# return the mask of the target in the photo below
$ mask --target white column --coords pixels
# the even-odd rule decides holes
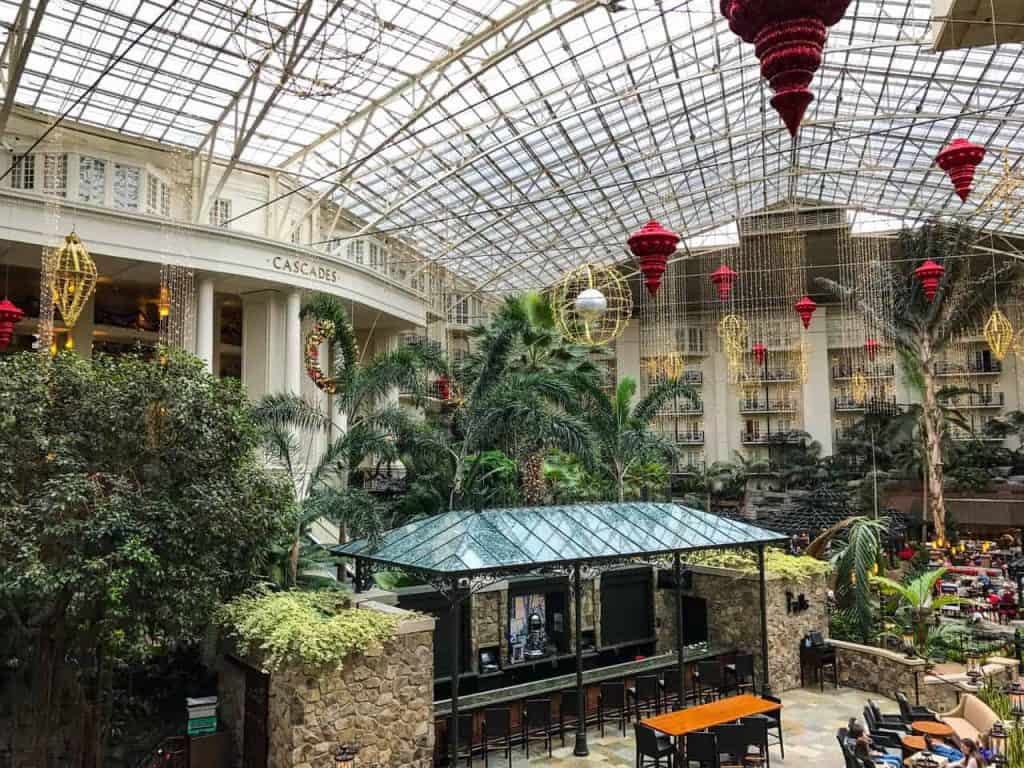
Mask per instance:
[[[75,325],[70,333],[73,349],[79,356],[85,359],[91,359],[92,353],[93,334],[95,323],[95,291],[83,307]]]
[[[301,297],[299,290],[292,290],[287,295],[285,313],[285,350],[286,354],[285,365],[285,391],[291,394],[300,395],[301,390],[303,363],[302,346],[302,333],[300,317]]]
[[[284,384],[284,374],[281,363],[284,356],[284,302],[276,291],[268,290],[242,294],[243,314],[242,357],[242,382],[253,402],[267,394],[281,392]]]
[[[204,277],[199,279],[197,290],[196,337],[196,355],[206,363],[207,370],[213,372],[214,348],[214,284],[212,278]]]
[[[820,443],[823,457],[833,455],[833,437],[830,392],[831,392],[827,334],[829,307],[819,307],[806,333],[809,346],[807,364],[807,380],[803,388],[803,416],[804,430]]]

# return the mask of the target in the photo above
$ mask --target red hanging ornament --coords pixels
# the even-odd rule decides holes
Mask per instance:
[[[927,260],[915,270],[915,274],[921,282],[927,299],[930,303],[935,297],[938,285],[944,273],[944,267],[931,260]]]
[[[728,266],[723,264],[717,270],[712,273],[710,278],[713,284],[717,286],[720,300],[724,301],[728,299],[733,285],[738,277],[738,273]]]
[[[814,97],[809,87],[822,61],[823,50],[827,37],[827,28],[837,23],[844,15],[852,0],[720,0],[720,11],[729,22],[730,29],[746,42],[754,44],[756,55],[761,63],[761,73],[775,93],[770,102],[782,118],[792,136],[796,135],[805,112]]]
[[[6,350],[12,340],[14,325],[19,322],[24,316],[24,312],[10,301],[6,298],[0,301],[0,350]]]
[[[444,401],[450,400],[451,396],[451,392],[450,381],[445,375],[441,375],[436,382],[440,399]]]
[[[874,338],[868,338],[864,345],[869,361],[874,361],[880,344]]]
[[[652,296],[656,294],[667,266],[668,257],[675,251],[680,238],[678,234],[664,228],[656,220],[651,220],[644,227],[633,234],[627,241],[630,249],[639,262],[640,270],[644,276],[646,287]]]
[[[982,160],[986,152],[985,148],[962,138],[955,140],[938,154],[936,162],[949,176],[959,197],[962,201],[966,201],[971,191],[976,167]]]
[[[805,296],[793,306],[799,315],[802,321],[804,329],[808,329],[813,315],[817,308],[817,304],[809,296]]]
[[[762,344],[758,342],[752,346],[752,351],[758,364],[762,365],[765,359],[767,348]]]

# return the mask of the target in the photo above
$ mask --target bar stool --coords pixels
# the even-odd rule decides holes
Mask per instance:
[[[541,741],[545,744],[550,758],[552,751],[552,703],[550,698],[528,699],[523,713],[522,732],[523,742],[527,759],[529,759],[529,749],[531,741]]]
[[[456,766],[458,761],[465,757],[467,766],[472,766],[472,762],[474,731],[474,716],[471,714],[460,714],[458,717],[458,743],[456,755]],[[447,738],[451,739],[451,734],[449,733]]]
[[[726,665],[726,670],[732,678],[734,689],[738,694],[748,689],[752,694],[755,690],[754,667],[754,658],[752,654],[739,654],[733,663]]]
[[[664,677],[662,683],[662,695],[663,705],[666,711],[671,711],[674,709],[683,709],[687,703],[681,700],[680,691],[680,679],[677,669],[670,669],[664,673]],[[688,690],[688,697],[694,696],[694,690]]]
[[[601,683],[598,706],[598,722],[602,738],[605,734],[604,724],[606,713],[616,716],[619,721],[622,736],[626,736],[626,724],[630,717],[626,696],[626,687],[623,681]]]
[[[723,691],[723,681],[722,668],[718,660],[700,661],[695,676],[697,684],[697,698],[699,702],[715,701],[722,697]]]
[[[559,731],[561,739],[561,745],[564,747],[566,743],[566,724],[568,719],[574,730],[578,720],[577,703],[577,689],[563,690],[560,696],[559,727]],[[587,724],[585,715],[583,719],[584,730]]]
[[[483,756],[485,768],[489,765],[489,753],[493,747],[499,748],[499,754],[504,753],[507,757],[508,768],[512,767],[511,711],[507,708],[485,709],[482,739]]]
[[[645,675],[636,677],[634,687],[628,691],[633,700],[633,710],[637,721],[642,720],[642,715],[661,714],[661,699],[660,682],[657,675]]]

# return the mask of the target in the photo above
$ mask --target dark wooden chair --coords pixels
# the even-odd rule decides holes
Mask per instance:
[[[552,702],[549,698],[527,699],[523,712],[522,725],[522,736],[526,757],[529,758],[530,742],[539,741],[543,742],[550,758],[552,751],[553,734],[552,725]]]
[[[746,734],[745,739],[749,747],[745,759],[746,763],[753,766],[763,766],[763,768],[770,768],[770,759],[768,747],[768,736],[767,721],[762,718],[752,717],[740,718],[739,724]],[[749,745],[757,748],[757,755],[750,754]]]
[[[686,734],[684,738],[685,749],[683,765],[676,768],[689,768],[689,764],[696,763],[702,768],[719,768],[719,752],[715,734],[708,731],[700,731]]]
[[[505,753],[507,760],[508,768],[512,767],[511,712],[508,708],[485,709],[482,739],[482,748],[485,768],[489,765],[489,755],[492,750],[497,750],[498,754]]]
[[[752,763],[748,762],[748,754],[752,735],[749,729],[739,723],[715,726],[712,730],[716,737],[720,768],[748,768]]]
[[[781,759],[785,759],[783,736],[783,732],[781,720],[781,710],[774,711],[754,716],[766,721],[766,732],[768,739],[767,746],[779,746]],[[766,700],[781,704],[781,698],[769,695],[760,697]],[[774,731],[774,741],[772,737]]]
[[[636,768],[645,768],[651,759],[655,768],[661,768],[663,759],[667,760],[667,768],[673,768],[673,759],[674,747],[670,739],[666,736],[662,736],[649,727],[636,722],[634,727],[635,731],[636,753]]]

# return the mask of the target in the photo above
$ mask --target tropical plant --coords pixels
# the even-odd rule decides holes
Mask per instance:
[[[200,360],[172,350],[163,350],[153,362],[134,354],[111,357],[98,354],[90,361],[70,352],[45,361],[33,352],[0,357],[0,622],[0,632],[20,654],[33,688],[32,700],[14,704],[29,732],[18,739],[32,750],[33,765],[53,765],[49,750],[56,723],[77,722],[72,752],[84,768],[103,765],[110,726],[113,671],[178,649],[193,648],[202,640],[221,603],[250,587],[266,569],[270,545],[288,534],[288,490],[257,461],[260,433],[240,384],[208,374]]]
[[[599,470],[607,476],[620,502],[626,498],[627,477],[639,466],[653,461],[671,463],[676,459],[677,451],[671,441],[649,429],[659,411],[675,399],[685,399],[696,404],[699,399],[694,389],[679,379],[670,379],[659,383],[634,405],[633,401],[637,388],[635,379],[626,376],[618,383],[613,397],[597,387],[591,387],[585,407],[595,444]]]
[[[928,628],[932,624],[935,612],[940,610],[943,606],[959,604],[961,598],[951,595],[935,596],[935,586],[947,569],[939,568],[924,573],[903,583],[882,576],[872,576],[871,581],[879,587],[883,592],[897,597],[896,615],[904,620],[905,624],[912,629],[916,649],[926,649],[928,638]]]
[[[871,581],[881,559],[882,547],[881,543],[886,531],[886,520],[866,517],[852,517],[838,524],[835,534],[843,533],[843,537],[830,558],[835,571],[835,597],[838,611],[843,614],[858,640],[865,642],[869,640],[873,632],[876,608],[871,590]]]
[[[597,501],[604,497],[603,485],[575,455],[553,450],[545,459],[543,470],[545,482],[549,490],[552,501],[557,504],[568,504],[586,501]]]
[[[908,379],[919,383],[923,395],[922,416],[927,472],[926,483],[932,520],[938,538],[945,539],[942,437],[944,433],[945,415],[941,407],[936,367],[951,343],[971,331],[992,305],[993,295],[987,288],[1015,268],[1009,264],[981,278],[971,274],[971,261],[962,257],[974,240],[974,232],[968,227],[958,223],[931,222],[918,229],[903,231],[900,238],[903,268],[878,267],[878,279],[886,282],[893,298],[883,306],[851,288],[820,277],[821,282],[839,296],[853,299],[863,316],[890,339],[899,355]],[[912,269],[928,259],[941,264],[946,271],[934,299],[930,302]],[[979,283],[987,287],[979,291]]]

